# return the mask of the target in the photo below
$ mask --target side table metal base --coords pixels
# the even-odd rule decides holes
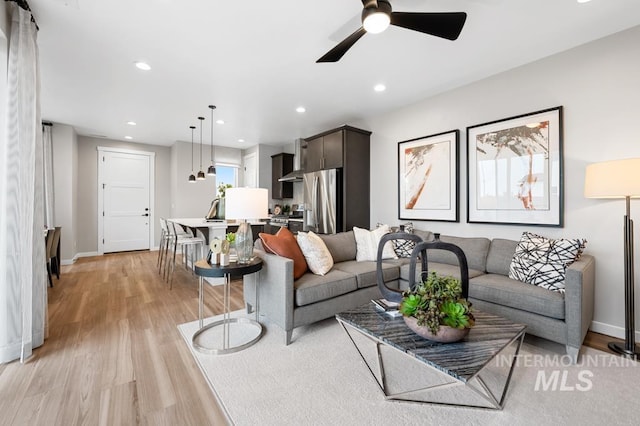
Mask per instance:
[[[199,328],[192,337],[192,344],[194,349],[204,354],[219,355],[237,352],[250,347],[260,339],[264,332],[264,328],[259,322],[259,304],[257,279],[255,283],[256,287],[255,320],[244,317],[231,318],[230,294],[232,276],[241,277],[250,273],[259,273],[263,262],[259,259],[252,260],[248,265],[231,264],[226,266],[216,265],[210,265],[203,259],[196,262],[195,269],[196,273],[199,277]],[[204,277],[213,277],[224,278],[223,293],[223,319],[204,325]]]
[[[263,326],[258,322],[252,319],[246,318],[228,318],[213,322],[202,327],[193,335],[192,340],[193,347],[200,352],[206,354],[220,355],[238,352],[251,346],[261,338],[264,332]],[[201,342],[206,337],[207,343]],[[206,336],[202,335],[206,331]],[[217,346],[215,342],[220,342]]]

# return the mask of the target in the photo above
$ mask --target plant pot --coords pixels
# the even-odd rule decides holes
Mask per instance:
[[[427,326],[419,326],[415,317],[403,316],[406,325],[414,332],[420,336],[429,340],[444,343],[450,343],[462,340],[469,332],[470,328],[454,328],[444,325],[440,325],[438,332],[435,336]]]
[[[219,202],[217,208],[216,218],[219,219],[225,219],[225,198],[219,198]]]

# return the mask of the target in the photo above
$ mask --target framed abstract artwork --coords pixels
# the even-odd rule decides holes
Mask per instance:
[[[446,132],[409,140],[398,143],[398,215],[400,220],[424,220],[457,222],[459,220],[458,197],[459,180],[458,159],[459,131],[454,130]]]
[[[467,127],[467,223],[486,223],[531,225],[563,227],[563,197],[562,106],[478,125]]]

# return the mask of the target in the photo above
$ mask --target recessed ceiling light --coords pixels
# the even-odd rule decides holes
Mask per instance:
[[[244,143],[246,141],[243,139],[238,139],[239,144],[240,143]]]
[[[151,69],[150,65],[145,62],[139,61],[135,63],[135,66],[139,69],[146,71],[148,71]]]
[[[374,90],[377,92],[382,92],[386,90],[386,86],[383,84],[378,84],[374,86]]]
[[[125,139],[130,140],[134,138],[131,136],[124,136]]]
[[[218,124],[221,124],[219,125],[225,124],[225,121],[221,119],[219,119],[215,122]]]
[[[578,3],[586,3],[592,0],[577,0]]]
[[[301,106],[300,106],[296,108],[296,112],[301,113],[302,113],[306,112],[306,108]]]
[[[133,126],[137,125],[137,123],[133,121],[128,121],[127,124]]]

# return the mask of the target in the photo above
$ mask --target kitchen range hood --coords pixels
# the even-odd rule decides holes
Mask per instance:
[[[281,182],[295,182],[302,181],[304,171],[302,168],[302,152],[304,140],[302,139],[296,139],[294,145],[293,171],[285,175],[278,180]]]

